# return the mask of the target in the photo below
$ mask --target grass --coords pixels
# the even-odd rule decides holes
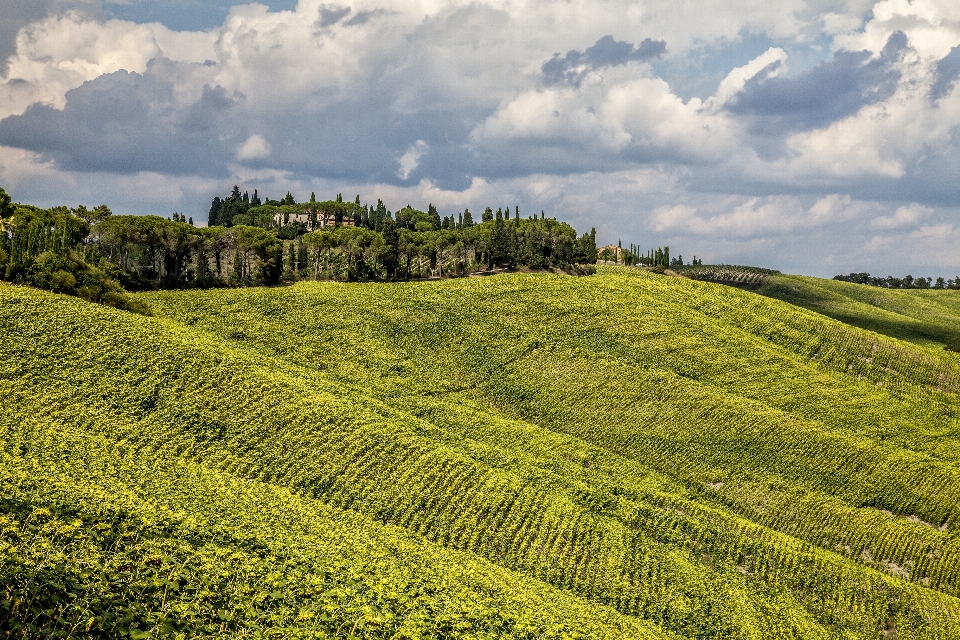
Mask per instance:
[[[23,288],[0,287],[0,430],[4,430],[0,566],[8,619],[28,620],[18,634],[85,629],[189,637],[222,633],[255,637],[597,637],[782,638],[948,638],[960,636],[960,467],[957,462],[960,356],[926,342],[911,342],[854,327],[784,302],[717,285],[617,268],[601,268],[595,277],[528,274],[403,284],[304,283],[283,288],[138,293],[158,317],[145,318]],[[938,308],[956,308],[957,292],[944,292]],[[55,575],[72,576],[70,586],[52,582]],[[28,606],[17,591],[45,604]]]

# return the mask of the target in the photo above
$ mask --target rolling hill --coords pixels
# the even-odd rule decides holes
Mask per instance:
[[[833,280],[825,280],[801,276],[774,275],[766,278],[758,292],[817,312],[858,327],[904,340],[931,346],[941,346],[949,340],[960,337],[960,297],[935,290],[888,289]]]
[[[157,317],[144,317],[22,287],[0,286],[0,630],[14,637],[129,637],[639,638],[960,638],[960,355],[860,318],[852,302],[845,323],[790,303],[719,285],[610,266],[589,277],[516,274],[416,283],[304,283],[282,288],[137,293]],[[913,326],[950,327],[957,322],[957,291],[918,296],[931,312],[912,311]],[[828,290],[820,280],[785,280]]]

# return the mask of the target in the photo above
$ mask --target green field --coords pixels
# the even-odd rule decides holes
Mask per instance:
[[[775,275],[765,278],[760,293],[806,308],[864,329],[929,346],[940,346],[952,339],[960,339],[960,296],[937,290],[890,289],[808,277]]]
[[[960,638],[960,354],[945,351],[937,338],[960,324],[960,291],[875,292],[857,285],[776,276],[763,283],[806,301],[825,299],[819,313],[737,288],[604,266],[595,277],[525,274],[408,283],[301,283],[286,287],[137,293],[157,317],[145,317],[23,287],[0,285],[0,634],[12,637],[487,638]]]

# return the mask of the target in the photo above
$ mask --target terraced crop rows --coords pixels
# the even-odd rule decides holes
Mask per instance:
[[[137,452],[155,465],[184,464],[275,490],[386,535],[402,530],[430,554],[461,553],[517,582],[502,606],[523,618],[524,603],[510,604],[518,589],[568,594],[557,607],[600,607],[580,626],[602,635],[607,615],[640,631],[694,637],[876,637],[895,628],[900,637],[955,637],[960,631],[955,513],[956,477],[954,393],[930,388],[916,358],[955,376],[957,363],[930,350],[859,332],[807,312],[714,285],[606,268],[595,279],[513,275],[480,280],[394,285],[305,285],[273,290],[157,293],[143,296],[166,321],[137,318],[76,303],[66,315],[45,296],[8,287],[0,290],[17,312],[1,311],[0,368],[8,429],[43,411],[55,423]],[[877,387],[837,364],[864,341],[903,355],[882,373],[900,384]],[[840,336],[836,358],[811,360],[808,349],[826,336]],[[462,636],[478,632],[483,624],[470,616]],[[389,634],[371,627],[369,638]],[[321,596],[300,594],[303,604]]]

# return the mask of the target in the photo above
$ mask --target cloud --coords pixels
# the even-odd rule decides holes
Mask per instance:
[[[63,109],[67,92],[90,80],[121,70],[142,73],[151,61],[160,58],[183,62],[201,63],[216,57],[214,45],[215,36],[207,33],[176,33],[158,24],[141,25],[117,20],[102,22],[90,19],[85,13],[72,10],[50,14],[42,20],[25,26],[18,32],[16,55],[9,60],[8,81],[0,84],[0,118],[21,113],[30,105],[40,103]],[[197,94],[202,83],[193,89]]]
[[[583,51],[571,50],[562,58],[558,52],[540,68],[546,85],[567,83],[577,87],[587,74],[603,67],[623,65],[635,60],[643,62],[661,58],[666,51],[666,42],[646,38],[636,46],[629,43],[615,40],[610,34],[597,40],[595,44]]]
[[[715,93],[712,100],[715,105],[720,106],[728,102],[742,91],[748,80],[761,76],[765,79],[777,77],[787,72],[786,64],[787,56],[785,51],[777,46],[768,50],[745,65],[732,69],[720,84]]]
[[[68,92],[64,110],[41,104],[33,105],[22,115],[10,116],[0,121],[0,144],[32,151],[67,170],[130,173],[153,171],[175,175],[222,173],[225,168],[225,145],[232,136],[225,122],[229,112],[237,102],[222,86],[204,85],[197,100],[179,100],[173,81],[164,77],[164,72],[177,65],[169,61],[158,60],[151,63],[149,70],[143,74],[120,71],[98,77]]]
[[[753,198],[732,207],[721,213],[703,214],[696,208],[684,205],[658,209],[653,216],[654,228],[658,231],[682,230],[701,235],[733,235],[739,237],[750,237],[773,231],[780,232],[788,232],[802,224],[805,213],[799,198],[792,196],[774,196],[762,198]]]
[[[937,62],[935,70],[934,82],[932,83],[930,91],[931,99],[938,100],[944,97],[952,90],[960,76],[960,46],[953,47],[949,54]]]
[[[221,23],[203,22],[203,31],[181,31],[107,17],[161,15],[158,0],[121,12],[112,3],[95,17],[95,0],[54,0],[50,11],[16,1],[23,12],[0,94],[0,183],[16,188],[20,199],[55,203],[53,184],[79,196],[101,184],[101,200],[156,214],[156,197],[142,204],[127,195],[153,182],[172,195],[169,207],[203,217],[211,197],[239,183],[272,195],[353,192],[399,204],[442,204],[446,215],[464,207],[510,204],[558,215],[585,229],[596,225],[600,237],[682,248],[683,254],[814,270],[892,259],[860,250],[874,237],[900,242],[921,228],[953,223],[960,190],[960,101],[951,100],[959,74],[960,12],[949,3],[858,0],[707,3],[692,12],[677,2],[610,0],[600,10],[585,12],[575,3],[488,0],[412,3],[395,0],[298,0],[295,10],[273,11],[263,3],[220,3]],[[176,0],[185,12],[201,6],[199,0]],[[908,222],[914,205],[929,209]],[[927,236],[910,242],[940,246]],[[0,36],[15,29],[4,19]]]
[[[418,140],[398,160],[399,167],[397,173],[401,180],[407,180],[412,172],[416,169],[419,164],[420,158],[427,152],[428,146],[423,140]]]
[[[3,18],[0,22],[0,77],[6,76],[9,66],[9,58],[17,51],[17,36],[23,27],[39,20],[47,15],[54,5],[54,0],[6,0],[3,5]]]
[[[271,153],[271,148],[267,141],[260,134],[254,134],[247,139],[239,148],[237,152],[237,160],[242,161],[260,159],[269,157]]]
[[[894,229],[909,226],[913,226],[923,218],[928,217],[935,211],[931,208],[915,203],[908,206],[902,206],[897,209],[893,215],[876,217],[871,222],[871,227],[878,229]]]
[[[321,28],[336,24],[345,17],[350,14],[352,8],[338,5],[321,5],[319,9],[320,16],[317,23],[317,27]]]
[[[856,113],[865,106],[885,100],[893,94],[901,77],[901,73],[896,64],[907,45],[907,37],[901,30],[890,36],[880,55],[876,58],[868,51],[836,51],[831,59],[795,76],[787,76],[774,73],[781,62],[773,62],[764,69],[768,72],[756,74],[746,81],[741,91],[727,101],[727,108],[734,113],[775,119],[775,128],[805,129],[818,128]]]
[[[733,236],[743,238],[774,234],[778,235],[791,234],[799,231],[848,225],[869,219],[884,209],[879,204],[855,200],[846,194],[830,194],[817,199],[806,206],[800,196],[783,194],[773,196],[746,198],[730,197],[696,207],[686,204],[669,207],[662,207],[655,212],[652,218],[654,229],[663,232],[683,231],[701,235]]]

